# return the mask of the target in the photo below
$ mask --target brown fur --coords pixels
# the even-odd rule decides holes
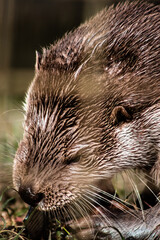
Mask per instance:
[[[29,89],[26,100],[26,112],[24,128],[24,137],[20,144],[15,157],[13,169],[13,184],[25,201],[30,193],[31,200],[40,199],[39,207],[43,210],[52,210],[72,203],[76,209],[80,200],[88,202],[94,195],[94,190],[91,196],[87,191],[92,191],[90,186],[96,186],[101,179],[109,179],[117,172],[127,169],[141,168],[152,172],[158,185],[159,181],[160,123],[160,70],[159,66],[160,60],[160,7],[145,3],[130,3],[120,4],[115,8],[104,9],[96,16],[48,48],[43,50],[42,56],[37,55],[36,70],[35,77]],[[44,193],[44,198],[39,197],[38,193]],[[25,193],[26,188],[29,193]]]

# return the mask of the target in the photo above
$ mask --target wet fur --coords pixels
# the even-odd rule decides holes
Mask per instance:
[[[34,193],[41,192],[45,194],[45,198],[38,204],[42,210],[53,210],[71,203],[78,211],[82,211],[81,207],[77,207],[76,199],[83,199],[90,186],[96,186],[101,179],[110,179],[114,174],[125,169],[134,169],[138,168],[146,170],[153,176],[157,186],[160,182],[160,78],[159,58],[160,54],[160,7],[145,3],[131,3],[120,4],[115,8],[104,9],[96,16],[48,48],[43,50],[43,54],[37,56],[35,77],[28,91],[25,106],[26,111],[24,129],[24,137],[20,144],[15,157],[13,169],[13,184],[18,191],[20,186],[24,188],[31,188]]]

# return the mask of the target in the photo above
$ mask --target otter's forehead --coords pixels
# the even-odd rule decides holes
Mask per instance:
[[[58,92],[50,90],[46,93],[46,88],[42,89],[29,92],[28,95],[26,112],[24,128],[26,134],[30,133],[31,137],[30,138],[31,143],[34,138],[36,142],[35,145],[36,145],[35,149],[42,149],[44,153],[44,151],[41,147],[42,144],[46,146],[46,149],[50,149],[50,157],[53,158],[56,156],[56,159],[60,159],[62,162],[64,158],[69,158],[70,156],[75,155],[80,151],[85,151],[90,146],[97,143],[98,139],[97,135],[101,135],[96,130],[92,132],[92,127],[95,120],[94,115],[91,115],[91,107],[85,109],[84,106],[76,93],[72,91],[73,92],[67,95],[65,91]],[[47,160],[44,158],[41,161],[43,162]],[[34,85],[31,88],[31,90],[36,87]]]

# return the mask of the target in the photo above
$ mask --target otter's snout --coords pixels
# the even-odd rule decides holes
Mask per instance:
[[[25,202],[30,205],[34,207],[36,207],[40,201],[44,198],[44,194],[42,193],[36,193],[36,194],[32,192],[31,188],[29,187],[23,188],[25,187],[20,187],[18,193],[19,191],[19,194],[24,202]]]

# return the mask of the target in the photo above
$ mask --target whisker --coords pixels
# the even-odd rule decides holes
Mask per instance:
[[[91,228],[90,224],[87,220],[86,215],[90,218],[90,217],[87,212],[85,207],[83,203],[83,206],[81,206],[82,202],[81,204],[80,200],[77,200],[77,202],[75,202],[75,204],[77,207],[78,210],[79,208],[79,213],[80,213],[83,219],[85,219],[86,222],[89,228],[90,230]]]
[[[114,196],[111,194],[107,192],[105,192],[105,191],[98,188],[92,185],[89,186],[95,190],[93,191],[97,191],[96,192],[104,194],[105,196],[110,198],[116,201],[124,206],[127,206],[125,205],[132,207],[134,206],[130,203],[128,202],[127,202],[122,199],[119,198],[114,195]]]
[[[96,216],[100,219],[100,222],[103,222],[105,225],[106,223],[106,222],[108,222],[108,218],[107,221],[105,221],[104,223],[104,219],[103,219],[104,217],[106,219],[106,216],[99,210],[101,209],[99,209],[93,204],[88,200],[87,200],[85,195],[83,193],[84,197],[82,195],[81,197],[88,206],[88,207],[91,211],[91,213],[92,211],[94,215],[95,213],[96,212],[92,209],[94,209],[100,213],[100,217],[99,215]],[[94,203],[93,199],[89,199],[92,200]],[[101,206],[100,203],[99,206]],[[105,209],[106,211],[108,210],[106,209]],[[103,217],[103,218],[100,218],[102,217]],[[98,203],[97,204],[98,206]]]
[[[0,117],[2,117],[7,114],[10,113],[14,112],[18,112],[24,115],[24,113],[23,109],[19,108],[14,108],[16,109],[11,109],[4,111],[0,114]]]
[[[143,173],[144,177],[147,181],[148,182],[152,184],[155,182],[154,178],[150,175],[144,172]],[[137,174],[141,175],[138,173],[137,173]],[[142,178],[142,177],[141,176],[141,178]]]
[[[90,230],[93,229],[93,226],[90,214],[88,213],[94,211],[92,209],[88,204],[83,197],[82,195],[81,198],[79,200],[80,204],[82,204],[82,208],[84,205],[84,211],[85,215],[84,219],[85,219]],[[88,217],[89,221],[87,221],[87,219]],[[87,210],[88,208],[88,212]]]
[[[81,199],[82,203],[86,206],[84,207],[87,207],[88,211],[92,213],[93,212],[94,214],[93,208],[91,208],[91,206],[86,202],[84,197],[83,196],[82,194],[80,201]]]
[[[135,214],[130,211],[126,209],[126,205],[122,203],[120,202],[122,201],[116,201],[120,203],[120,206],[119,204],[118,208],[124,212],[125,212],[135,217],[137,217],[136,214]],[[96,197],[103,200],[108,202],[117,208],[117,206],[115,203],[110,200],[109,200],[98,194],[94,192],[93,192]],[[91,196],[92,192],[90,191],[88,191]],[[108,211],[112,214],[113,214],[109,209]],[[123,207],[121,207],[122,204]]]
[[[85,195],[85,201],[86,201],[97,211],[98,211],[103,218],[104,219],[103,222],[106,223],[110,222],[109,221],[106,217],[104,213],[97,207],[92,203],[94,203],[102,208],[105,212],[109,212],[110,214],[115,215],[107,209],[103,207],[100,203],[93,198],[92,198],[86,194],[83,194],[84,197]],[[105,219],[105,222],[104,221]]]
[[[77,224],[78,228],[79,226],[80,232],[82,230],[80,225],[74,212],[75,212],[75,210],[72,206],[71,204],[69,207],[69,210],[73,219],[74,219]],[[74,203],[73,204],[74,206]],[[76,206],[75,207],[76,209]],[[72,219],[71,218],[71,220],[72,220]]]
[[[132,186],[138,200],[142,214],[143,220],[145,220],[144,211],[142,200],[140,194],[136,183],[134,182],[133,177],[130,171],[128,171],[130,170],[126,171],[126,173],[128,176],[129,182],[131,183],[131,187]]]
[[[65,208],[66,212],[67,210],[69,221],[72,221],[73,218],[74,220],[74,218],[71,211],[70,210],[70,206],[66,205]]]
[[[65,216],[63,211],[63,207],[61,208],[59,208],[59,212],[61,217],[60,220],[63,219],[66,223],[65,219]]]
[[[70,217],[69,216],[67,211],[64,205],[62,208],[62,209],[64,212],[64,218],[65,226],[67,222],[66,218]]]
[[[141,182],[145,185],[147,189],[151,192],[158,202],[160,202],[160,200],[153,191],[145,182],[139,175],[138,173],[134,173]]]

